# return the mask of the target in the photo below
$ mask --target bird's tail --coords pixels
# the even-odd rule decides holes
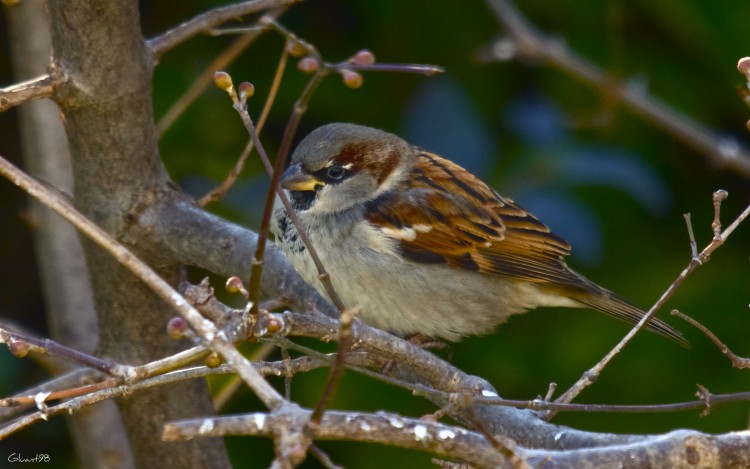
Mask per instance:
[[[593,285],[595,291],[581,289],[571,293],[571,297],[577,301],[587,306],[595,309],[632,324],[637,324],[646,313],[641,309],[635,306],[611,292],[598,286]],[[675,341],[684,347],[689,348],[690,344],[683,336],[680,332],[665,322],[656,318],[652,318],[647,325],[646,329]]]

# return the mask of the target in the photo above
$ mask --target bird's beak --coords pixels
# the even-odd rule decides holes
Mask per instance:
[[[280,182],[280,186],[285,189],[291,191],[314,191],[316,187],[325,185],[325,183],[311,175],[303,173],[300,163],[291,166],[281,175]]]

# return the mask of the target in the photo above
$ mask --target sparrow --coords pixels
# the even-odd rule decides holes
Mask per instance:
[[[634,324],[646,314],[642,310],[569,268],[564,260],[572,248],[545,225],[509,198],[503,197],[476,176],[447,159],[410,144],[395,135],[376,129],[348,123],[332,123],[316,129],[300,142],[279,181],[330,278],[331,283],[345,306],[361,308],[358,317],[369,325],[401,335],[418,334],[453,341],[469,335],[488,334],[512,315],[540,307],[588,307]],[[326,297],[326,293],[310,256],[288,214],[277,197],[271,227],[277,242],[300,275]],[[646,328],[687,346],[680,332],[654,317]]]

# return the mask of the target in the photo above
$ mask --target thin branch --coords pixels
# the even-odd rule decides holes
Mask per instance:
[[[46,406],[38,411],[17,419],[3,427],[0,427],[0,440],[35,423],[48,419],[52,416],[73,413],[107,399],[127,396],[139,391],[180,381],[202,377],[214,374],[225,374],[234,371],[231,367],[227,365],[222,368],[212,369],[205,367],[192,368],[164,374],[130,384],[122,384],[103,388],[82,396],[73,398],[53,406]],[[34,398],[39,399],[39,393]],[[43,395],[48,393],[39,392]]]
[[[311,444],[309,450],[309,451],[322,465],[328,469],[344,469],[342,466],[335,464],[328,454],[320,448],[314,444]]]
[[[250,0],[214,9],[199,15],[158,36],[146,41],[152,52],[157,59],[166,52],[196,35],[208,33],[219,25],[232,20],[261,11],[269,10],[291,5],[301,0]]]
[[[57,379],[42,384],[31,391],[25,391],[10,397],[0,399],[0,408],[26,407],[30,404],[35,404],[38,395],[42,393],[46,395],[45,401],[82,397],[108,388],[121,387],[125,395],[150,387],[157,386],[210,376],[234,374],[234,369],[227,364],[212,368],[204,366],[182,369],[146,377],[141,380],[125,384],[111,378],[91,384],[79,384],[83,381],[80,371],[69,375],[73,378],[68,378],[60,384],[70,383],[73,379],[77,384],[60,386]],[[291,375],[310,371],[329,366],[331,361],[307,356],[303,356],[288,360],[271,362],[261,361],[251,363],[258,372],[265,376],[272,376]],[[168,356],[165,360],[175,360]]]
[[[87,395],[100,390],[112,387],[118,385],[117,380],[111,378],[96,383],[55,391],[40,391],[33,394],[21,394],[6,398],[0,399],[0,407],[12,407],[39,404],[39,394],[45,395],[44,402],[55,400],[66,399]]]
[[[35,386],[23,390],[10,397],[6,398],[11,404],[15,398],[26,395],[35,396],[41,392],[48,392],[52,393],[81,386],[95,381],[101,379],[102,373],[89,368],[77,368],[65,374],[55,377]],[[0,404],[0,421],[5,421],[27,410],[30,404],[22,404],[5,407],[4,404]]]
[[[715,334],[698,321],[675,309],[670,313],[674,316],[676,316],[686,321],[705,334],[730,361],[734,368],[743,369],[750,368],[750,358],[741,357],[732,352],[727,345],[722,342]]]
[[[367,72],[412,73],[427,76],[434,76],[445,72],[444,68],[435,65],[413,64],[389,63],[361,64],[355,64],[349,63],[345,65],[327,64],[333,68],[346,68],[352,70]]]
[[[156,129],[157,135],[161,138],[166,131],[176,120],[200,95],[206,88],[212,84],[213,78],[213,73],[217,70],[223,69],[236,60],[238,56],[258,38],[262,30],[256,29],[239,36],[227,49],[214,59],[208,67],[203,72],[168,110],[156,125]],[[281,9],[267,14],[270,15],[280,15]]]
[[[358,308],[342,310],[340,317],[340,323],[337,353],[330,369],[325,388],[315,408],[308,424],[314,432],[328,406],[335,395],[340,384],[346,364],[346,355],[351,346],[352,340],[352,322],[358,312]]]
[[[716,235],[710,243],[697,256],[693,256],[689,264],[679,275],[644,316],[616,346],[593,367],[584,373],[574,385],[555,402],[569,403],[584,389],[593,383],[607,364],[617,355],[648,322],[681,285],[685,279],[689,275],[698,267],[708,262],[710,256],[717,248],[723,244],[728,237],[750,213],[749,205],[734,221],[726,230]],[[718,223],[720,203],[727,196],[725,191],[720,190],[714,193],[713,198],[715,213],[714,224]]]
[[[260,289],[260,284],[262,272],[262,263],[264,258],[266,242],[268,238],[271,217],[276,193],[281,191],[279,184],[280,177],[286,162],[286,157],[291,138],[289,135],[295,132],[294,114],[288,123],[283,136],[280,150],[274,165],[261,219],[261,224],[258,233],[259,238],[255,255],[252,266],[249,289],[250,299],[255,302],[251,313],[257,314],[257,302]],[[252,139],[264,159],[268,160],[257,134],[253,126],[245,107],[244,111],[248,118],[243,117],[243,122],[245,122]]]
[[[691,255],[694,259],[698,254],[697,247],[697,243],[695,239],[691,218],[691,214],[686,212],[683,216],[685,220],[688,233],[691,251]]]
[[[330,278],[315,248],[308,237],[306,230],[302,226],[295,210],[290,203],[286,194],[278,185],[278,178],[276,178],[277,188],[280,200],[292,222],[300,238],[307,250],[318,272],[319,278],[325,289],[327,295],[340,314],[346,308],[332,285]],[[310,80],[302,94],[295,103],[292,113],[286,127],[279,150],[276,167],[283,168],[289,153],[294,135],[301,119],[313,94],[327,73],[319,70]]]
[[[238,376],[234,375],[230,380],[214,393],[214,409],[218,411],[222,409],[228,403],[230,399],[239,389],[242,383]],[[279,370],[272,373],[267,373],[263,367],[265,366],[264,362],[276,348],[276,345],[272,343],[265,343],[248,358],[254,363],[260,362],[263,374],[273,374],[278,376]],[[302,371],[306,371],[323,366],[327,366],[327,363],[321,360],[317,360],[318,366],[297,367],[298,360],[283,364],[285,372],[295,373]],[[303,358],[315,362],[315,359],[308,357],[301,357],[301,362]]]
[[[141,381],[124,384],[118,384],[111,380],[105,381],[86,387],[66,388],[58,391],[48,390],[43,387],[32,394],[26,393],[0,400],[0,407],[24,406],[30,403],[38,405],[55,399],[70,398],[65,402],[52,406],[46,406],[38,411],[20,418],[0,428],[0,440],[24,428],[53,416],[63,414],[76,412],[103,400],[126,396],[151,388],[197,378],[235,373],[235,368],[227,364],[214,368],[202,366],[178,370],[146,378]],[[251,365],[257,373],[268,376],[278,376],[284,373],[294,373],[305,372],[329,365],[327,361],[308,357],[299,357],[286,362],[266,362],[252,363]],[[76,392],[86,393],[83,396],[69,398]]]
[[[546,38],[533,27],[510,0],[487,0],[488,5],[510,37],[497,41],[481,54],[484,59],[496,61],[504,61],[514,58],[527,58],[540,61],[551,65],[586,84],[598,89],[603,95],[616,99],[623,103],[635,113],[700,153],[719,166],[728,168],[746,177],[750,177],[750,151],[736,139],[727,135],[721,135],[680,113],[639,88],[618,83],[614,78],[583,58],[576,55],[559,40]]]
[[[55,83],[52,77],[48,75],[44,75],[33,79],[4,88],[0,88],[0,112],[6,111],[16,106],[32,100],[52,97],[55,87]]]
[[[204,207],[209,204],[218,201],[229,189],[236,181],[254,147],[254,140],[251,138],[246,146],[237,162],[225,179],[222,183],[200,199],[198,202],[199,206]],[[277,95],[281,80],[286,67],[288,54],[285,48],[280,58],[273,81],[260,116],[258,120],[257,130],[258,136],[261,133],[271,109],[273,103]],[[270,165],[265,168],[270,177],[272,170]],[[222,67],[213,68],[214,72]],[[261,160],[264,164],[268,162]]]
[[[721,204],[728,196],[727,191],[723,190],[718,190],[714,192],[712,199],[713,200],[714,214],[714,218],[711,226],[713,234],[714,239],[717,240],[721,237],[721,225],[720,214]]]
[[[117,375],[117,371],[121,369],[120,365],[113,362],[95,357],[58,343],[50,339],[33,337],[25,334],[10,331],[0,328],[0,343],[5,343],[13,354],[19,357],[23,357],[29,352],[33,352],[61,358],[112,375]]]
[[[204,318],[178,293],[146,264],[139,259],[107,233],[89,220],[74,208],[69,201],[26,174],[0,156],[0,174],[59,214],[97,244],[104,249],[145,283],[164,301],[173,308],[190,323],[191,327],[199,334],[206,345],[223,356],[227,363],[236,367],[237,372],[262,401],[270,408],[281,407],[285,402],[282,396],[254,370],[250,363],[241,355],[227,339],[225,334],[210,321]]]

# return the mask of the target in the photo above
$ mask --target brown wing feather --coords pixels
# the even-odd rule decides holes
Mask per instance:
[[[406,193],[387,193],[368,205],[368,219],[378,226],[386,227],[385,233],[397,239],[402,253],[408,258],[419,262],[442,263],[486,273],[533,281],[547,281],[559,284],[583,287],[589,286],[587,281],[567,268],[562,259],[571,251],[569,245],[551,232],[544,224],[510,200],[499,195],[478,178],[459,166],[437,155],[421,150],[410,181],[411,189]]]

